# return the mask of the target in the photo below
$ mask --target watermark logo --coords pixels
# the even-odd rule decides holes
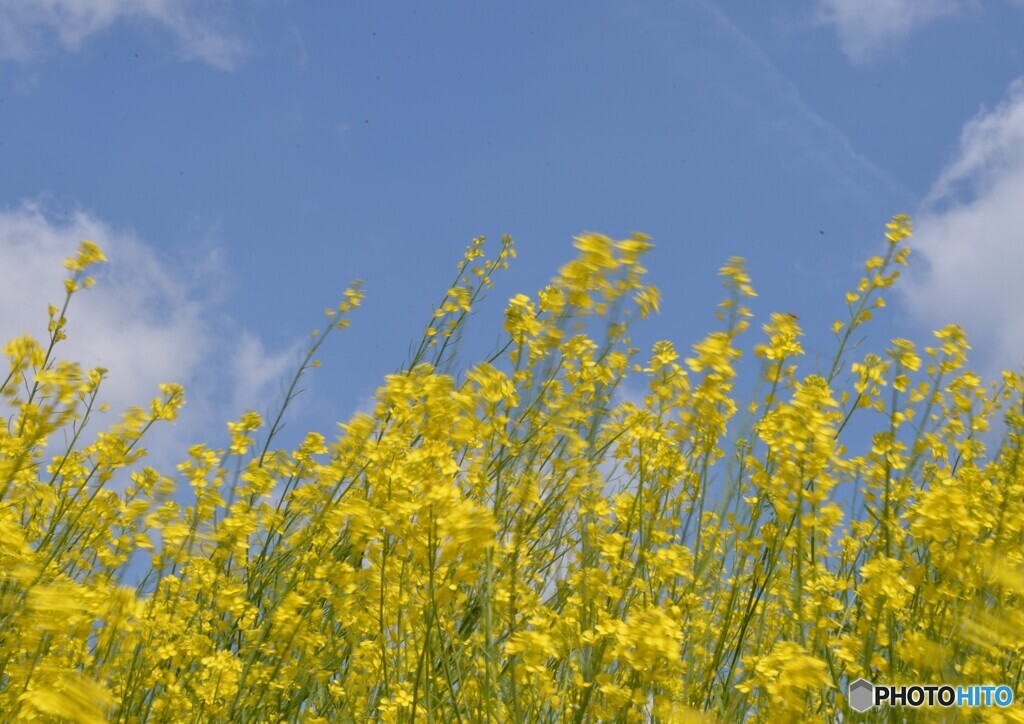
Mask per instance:
[[[1014,701],[1014,692],[1009,686],[977,685],[966,686],[938,685],[875,685],[861,677],[849,684],[847,694],[848,703],[854,711],[863,712],[877,706],[938,707],[1007,707]]]
[[[850,684],[848,691],[848,700],[851,708],[858,712],[862,712],[866,711],[873,706],[873,685],[865,679],[860,678]]]

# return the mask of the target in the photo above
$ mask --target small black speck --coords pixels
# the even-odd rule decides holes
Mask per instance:
[[[364,119],[364,124],[368,124],[369,123],[369,119]]]
[[[823,230],[819,230],[819,234],[821,235],[825,235],[825,232]]]

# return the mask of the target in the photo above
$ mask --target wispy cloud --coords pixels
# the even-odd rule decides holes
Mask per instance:
[[[172,36],[183,59],[201,61],[221,70],[231,70],[238,66],[248,53],[247,44],[229,28],[225,18],[208,10],[209,3],[192,0],[30,0],[0,0],[0,58],[28,61],[42,57],[56,47],[69,51],[77,50],[95,36],[122,22],[149,24],[162,28]]]
[[[934,183],[924,208],[917,215],[914,245],[925,261],[925,271],[912,277],[904,288],[913,311],[922,319],[933,325],[955,322],[963,325],[978,347],[984,350],[989,373],[1001,368],[1018,368],[1024,361],[1024,285],[1020,280],[1024,265],[1024,77],[1012,83],[1000,105],[990,110],[984,110],[964,126],[957,154]]]
[[[230,365],[233,381],[233,393],[230,405],[231,409],[242,410],[253,405],[254,400],[265,399],[269,402],[268,394],[277,391],[278,384],[297,366],[299,353],[302,351],[297,344],[284,350],[272,351],[267,349],[261,339],[249,331],[243,330],[240,334],[230,357]]]
[[[296,64],[301,67],[306,66],[309,59],[307,48],[303,37],[298,27],[292,25],[289,29],[292,36],[295,41],[297,53],[296,60]]]
[[[736,48],[751,70],[749,74],[751,93],[744,98],[746,102],[757,106],[757,117],[784,134],[789,142],[828,168],[855,193],[866,193],[867,189],[882,188],[898,199],[908,199],[913,195],[891,177],[887,172],[857,150],[840,128],[817,112],[806,100],[795,83],[778,69],[757,43],[728,17],[721,8],[710,0],[697,0],[694,5],[713,21],[720,33]]]
[[[862,64],[867,63],[910,35],[921,27],[939,18],[955,14],[970,3],[963,0],[819,0],[819,16],[822,21],[835,27],[842,49],[851,62]]]
[[[0,305],[0,340],[5,341],[28,332],[45,343],[48,303],[59,306],[64,299],[62,259],[73,254],[81,238],[99,242],[111,262],[96,269],[97,285],[76,294],[68,314],[68,339],[56,348],[57,358],[77,361],[87,368],[102,366],[109,370],[100,398],[112,408],[100,426],[110,424],[127,406],[148,406],[163,381],[184,384],[187,403],[178,425],[154,429],[147,448],[162,471],[181,459],[188,444],[201,441],[216,444],[217,435],[222,437],[226,420],[251,407],[263,412],[273,404],[279,379],[295,366],[302,340],[282,350],[268,350],[256,335],[219,312],[217,289],[226,286],[225,272],[212,253],[187,266],[170,260],[130,232],[116,229],[82,210],[57,221],[38,204],[30,203],[0,211]]]

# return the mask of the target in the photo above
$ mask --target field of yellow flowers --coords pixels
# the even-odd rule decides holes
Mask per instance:
[[[728,292],[719,309],[720,328],[683,353],[666,340],[644,353],[630,345],[630,323],[658,310],[659,293],[643,279],[647,238],[578,237],[577,254],[537,296],[516,295],[507,303],[502,347],[484,362],[447,364],[468,315],[515,253],[509,239],[489,258],[481,238],[472,243],[409,364],[379,388],[373,414],[356,414],[333,442],[311,432],[295,451],[273,447],[288,399],[268,422],[252,411],[230,424],[229,450],[193,445],[175,473],[144,466],[143,436],[151,426],[174,420],[185,399],[179,385],[166,384],[148,409],[131,409],[108,430],[90,428],[105,371],[58,360],[71,297],[93,283],[87,273],[104,255],[89,241],[69,260],[64,306],[50,308],[49,341],[18,338],[5,345],[9,369],[0,389],[10,414],[0,429],[0,710],[3,721],[471,722],[1024,720],[1024,378],[1008,371],[990,388],[967,368],[965,336],[958,327],[943,328],[927,348],[896,338],[884,355],[858,355],[855,342],[908,258],[909,219],[896,216],[887,227],[884,255],[870,259],[834,328],[836,347],[828,369],[805,374],[798,319],[775,313],[756,331],[747,303],[754,293],[742,260],[731,258],[721,271]],[[1013,705],[983,709],[850,711],[844,695],[858,676],[882,683],[1007,684],[1016,695]],[[290,398],[330,332],[345,326],[363,293],[349,289],[291,382]],[[740,350],[753,349],[764,393],[750,402],[735,399]],[[128,567],[142,555],[147,561],[136,585],[126,585]],[[646,389],[641,401],[620,394],[625,379]]]

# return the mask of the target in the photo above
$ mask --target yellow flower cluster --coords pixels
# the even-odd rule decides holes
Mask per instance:
[[[266,419],[251,410],[228,424],[226,450],[196,443],[171,477],[145,465],[141,439],[152,425],[176,419],[184,390],[168,383],[148,408],[132,408],[104,431],[89,428],[105,371],[58,360],[53,351],[66,336],[68,303],[103,254],[88,241],[65,266],[71,273],[63,308],[51,307],[48,345],[23,336],[5,345],[9,371],[0,388],[7,426],[0,426],[0,712],[5,720],[140,721],[836,721],[850,718],[843,692],[860,675],[884,683],[1007,684],[1023,698],[1024,602],[1024,377],[1009,372],[991,389],[967,365],[967,340],[959,327],[945,327],[923,351],[906,339],[853,359],[853,331],[867,323],[908,258],[909,219],[896,216],[886,229],[885,254],[867,260],[864,277],[846,297],[848,318],[832,325],[838,345],[830,366],[802,374],[803,331],[793,315],[773,314],[750,343],[752,283],[743,260],[730,258],[720,272],[728,292],[716,311],[720,325],[683,355],[670,340],[656,342],[644,362],[628,336],[631,322],[658,310],[659,292],[645,281],[646,236],[617,240],[591,233],[576,238],[577,255],[537,295],[515,294],[505,308],[504,336],[493,354],[471,365],[455,354],[466,321],[515,252],[508,237],[492,259],[482,238],[472,241],[408,365],[384,379],[371,412],[341,423],[335,440],[311,431],[293,451],[274,447],[289,405],[330,331],[344,328],[363,295],[351,287],[307,349],[280,408]],[[735,396],[741,356],[749,350],[760,365],[764,396],[742,405]],[[1019,722],[1024,708],[1016,704],[986,714]],[[642,379],[641,396],[622,394],[629,375]]]

